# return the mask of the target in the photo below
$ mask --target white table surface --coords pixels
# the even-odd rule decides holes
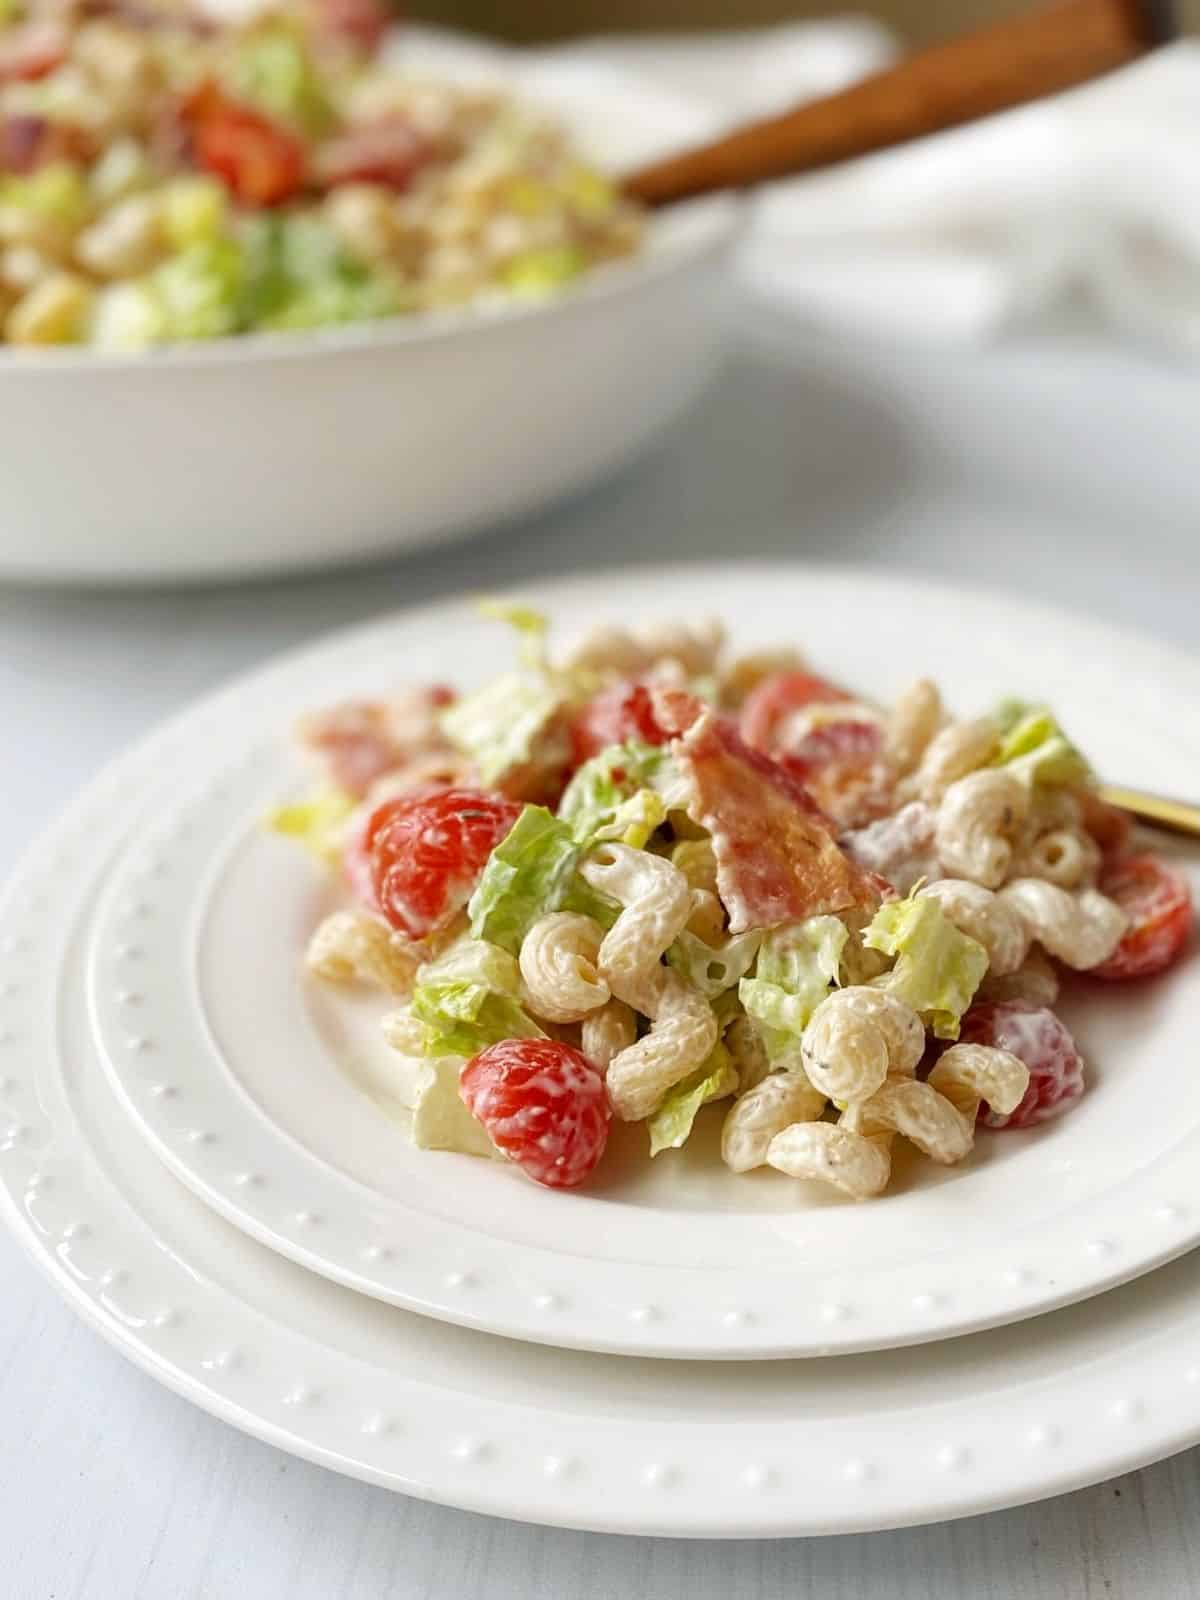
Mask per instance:
[[[453,591],[600,564],[755,556],[912,568],[1037,594],[1195,646],[1200,642],[1196,517],[1200,477],[1195,428],[1200,372],[1062,333],[975,355],[834,347],[761,309],[746,312],[741,346],[725,377],[665,448],[581,502],[498,535],[370,570],[224,590],[86,593],[0,591],[0,748],[4,749],[2,867],[101,763],[173,708],[276,650],[350,621]],[[1178,1600],[1200,1593],[1200,1452],[1051,1503],[927,1529],[842,1539],[718,1545],[580,1535],[505,1523],[403,1499],[294,1460],[217,1422],[161,1389],[75,1320],[7,1238],[0,1238],[0,1587],[5,1600],[374,1600],[374,1596],[596,1600],[635,1595],[661,1600],[821,1595],[822,1600]]]

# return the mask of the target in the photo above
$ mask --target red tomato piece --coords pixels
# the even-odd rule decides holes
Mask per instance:
[[[1128,847],[1134,821],[1130,813],[1106,802],[1092,791],[1085,788],[1078,791],[1084,828],[1096,841],[1105,857],[1111,858],[1123,854]]]
[[[254,208],[274,207],[294,197],[305,186],[306,154],[303,142],[292,132],[256,110],[228,99],[215,84],[205,83],[190,96],[182,111],[192,129],[195,161],[199,167],[221,178],[240,201]]]
[[[799,671],[787,671],[774,674],[764,679],[747,698],[740,714],[740,730],[742,738],[752,747],[773,752],[779,724],[792,713],[807,706],[851,701],[853,697],[849,693],[820,676]]]
[[[1106,979],[1140,978],[1161,972],[1177,959],[1188,941],[1194,918],[1191,888],[1182,876],[1153,854],[1140,854],[1117,860],[1102,874],[1098,888],[1117,903],[1130,919],[1130,925],[1111,957],[1090,971],[1090,975]]]
[[[631,740],[658,746],[666,742],[671,735],[659,722],[650,690],[644,684],[621,682],[601,691],[577,713],[571,728],[572,762],[577,766],[612,745]]]
[[[522,810],[521,804],[495,794],[456,787],[386,800],[370,814],[358,839],[346,851],[346,869],[351,882],[362,886],[369,881],[373,903],[393,927],[418,940],[446,923],[468,900],[494,847],[507,835]]]
[[[558,1041],[536,1038],[504,1040],[475,1055],[462,1072],[459,1091],[465,1104],[484,1126],[495,1145],[536,1182],[548,1187],[567,1188],[579,1186],[596,1166],[605,1148],[611,1115],[603,1078],[578,1049]]]
[[[993,1129],[1025,1129],[1068,1111],[1085,1088],[1083,1061],[1069,1031],[1052,1010],[1020,1001],[980,1002],[969,1009],[962,1022],[959,1040],[1003,1049],[1018,1057],[1030,1071],[1029,1087],[1017,1108],[1005,1117],[981,1105],[978,1120],[981,1125]]]
[[[416,175],[436,154],[430,139],[406,117],[397,113],[352,127],[323,143],[316,157],[316,172],[319,181],[328,188],[351,182],[375,183],[399,191],[407,189]]]

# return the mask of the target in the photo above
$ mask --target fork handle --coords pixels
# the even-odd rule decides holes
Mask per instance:
[[[1045,7],[922,51],[846,90],[742,128],[714,142],[645,167],[624,179],[624,192],[653,207],[714,190],[745,188],[764,180],[801,173],[910,141],[1071,87],[1119,67],[1168,40],[1175,32],[1170,0],[1060,0]]]
[[[1100,794],[1105,801],[1129,812],[1148,825],[1187,836],[1200,838],[1200,805],[1176,800],[1121,786],[1101,785]]]

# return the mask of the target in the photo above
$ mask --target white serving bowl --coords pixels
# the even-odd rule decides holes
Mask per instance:
[[[300,335],[261,335],[125,356],[74,350],[0,353],[0,577],[58,581],[184,581],[342,562],[448,539],[537,509],[619,467],[678,415],[715,371],[723,344],[722,272],[739,230],[740,206],[724,198],[692,204],[655,219],[642,255],[595,272],[562,297],[535,305],[492,307]],[[507,72],[513,87],[564,116],[589,154],[614,170],[710,132],[709,117],[688,102],[591,63],[546,61]]]

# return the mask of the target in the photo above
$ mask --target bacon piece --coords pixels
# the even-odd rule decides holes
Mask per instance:
[[[660,729],[671,735],[680,735],[688,731],[706,710],[705,703],[689,691],[672,687],[650,686],[649,691],[654,721]]]
[[[305,716],[298,730],[301,741],[321,759],[333,784],[360,798],[381,778],[434,755],[455,753],[442,735],[436,713],[454,700],[453,690],[437,685],[410,692],[392,700],[349,701]]]
[[[693,792],[689,815],[710,833],[716,858],[718,887],[730,917],[731,933],[879,903],[879,892],[869,876],[840,849],[827,820],[802,785],[766,756],[747,748],[731,724],[707,710],[674,747]]]

